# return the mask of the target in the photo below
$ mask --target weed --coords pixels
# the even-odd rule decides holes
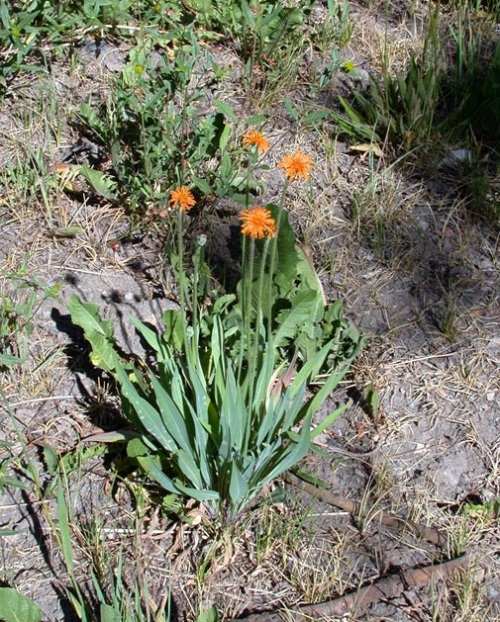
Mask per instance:
[[[384,61],[382,80],[371,77],[367,93],[354,91],[351,104],[343,98],[339,98],[347,118],[334,114],[333,117],[342,132],[365,140],[375,141],[380,144],[386,140],[393,144],[400,153],[406,153],[415,147],[428,143],[433,127],[435,111],[438,103],[441,83],[441,55],[438,30],[438,8],[431,14],[424,49],[420,58],[413,55],[410,60],[406,75],[392,75],[386,60]]]
[[[269,62],[273,57],[274,53],[282,43],[286,48],[286,43],[292,40],[297,31],[303,26],[304,22],[310,13],[315,0],[309,0],[298,7],[290,7],[281,1],[273,2],[267,0],[263,2],[224,0],[195,0],[183,16],[193,24],[198,23],[208,31],[233,38],[236,48],[243,59],[252,63]]]
[[[18,478],[12,477],[10,473],[12,464],[15,458],[12,452],[13,443],[6,441],[0,441],[0,492],[3,492],[8,486],[16,488],[24,488],[23,483]],[[0,536],[12,535],[7,529],[0,529]]]
[[[15,272],[5,271],[2,275],[3,288],[0,292],[0,366],[8,366],[25,361],[27,357],[29,340],[34,328],[32,320],[40,306],[46,299],[56,297],[59,290],[59,285],[49,286],[43,284],[27,275],[26,266],[22,266]]]
[[[122,361],[117,351],[110,322],[100,320],[96,304],[83,303],[74,295],[69,303],[73,321],[82,327],[92,349],[91,360],[117,379],[126,416],[134,428],[126,452],[150,478],[169,493],[189,496],[207,505],[211,513],[232,520],[271,481],[298,462],[307,453],[311,440],[344,411],[346,404],[327,416],[312,432],[310,428],[312,416],[343,377],[363,343],[356,330],[342,318],[340,304],[326,305],[318,278],[305,256],[296,249],[295,236],[283,205],[288,184],[308,177],[313,167],[310,156],[298,151],[284,157],[278,165],[287,177],[280,205],[256,206],[242,211],[242,277],[235,294],[226,294],[207,309],[200,309],[200,270],[203,245],[199,246],[193,258],[194,277],[188,282],[184,267],[184,219],[196,202],[187,187],[182,186],[171,192],[171,203],[177,210],[177,249],[174,264],[179,282],[181,311],[165,314],[166,333],[162,337],[137,320],[131,320],[153,351],[157,370]],[[246,133],[245,142],[255,164],[259,149],[268,148],[263,135]],[[305,388],[324,370],[327,378],[317,393],[304,402]]]
[[[170,619],[169,604],[169,593],[157,604],[152,603],[147,586],[140,581],[138,574],[131,585],[125,577],[125,560],[121,549],[116,559],[112,559],[106,552],[102,542],[100,522],[94,522],[87,531],[81,534],[81,541],[87,549],[91,559],[90,574],[91,579],[90,583],[91,593],[87,594],[76,573],[71,531],[71,525],[75,520],[69,515],[70,501],[65,494],[61,479],[58,485],[58,538],[71,586],[66,592],[78,618],[83,622],[94,622],[108,620],[119,620],[123,622],[165,622]]]
[[[120,32],[120,36],[128,36],[136,30],[138,22],[148,26],[153,34],[167,26],[165,19],[166,12],[156,8],[160,3],[153,5],[147,1],[113,0],[97,3],[93,0],[85,0],[79,3],[44,3],[10,2],[6,0],[0,0],[0,36],[1,62],[0,86],[6,87],[19,71],[44,72],[52,57],[66,55],[76,42],[84,37],[95,36],[101,39]]]
[[[113,165],[119,195],[125,200],[130,214],[142,216],[150,209],[157,217],[160,205],[165,205],[171,186],[177,186],[188,174],[197,189],[198,197],[219,197],[236,192],[241,181],[236,178],[232,155],[228,145],[232,130],[229,121],[236,122],[236,117],[230,106],[219,100],[215,101],[214,111],[201,114],[202,99],[208,83],[214,81],[214,66],[208,55],[202,56],[199,44],[191,30],[165,34],[163,46],[179,40],[183,43],[176,49],[172,60],[168,53],[153,55],[155,42],[151,39],[140,41],[130,53],[130,60],[115,84],[109,101],[96,112],[89,104],[81,104],[80,119],[104,145]],[[201,62],[202,70],[195,69]]]

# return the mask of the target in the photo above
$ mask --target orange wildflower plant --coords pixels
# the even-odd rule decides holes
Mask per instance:
[[[249,148],[255,146],[260,154],[264,153],[268,150],[270,146],[268,141],[262,133],[258,131],[253,129],[249,129],[242,137],[242,143],[245,148]]]
[[[262,239],[265,237],[272,237],[276,235],[277,231],[277,227],[274,219],[271,213],[267,208],[256,206],[257,207],[242,211],[240,217],[242,224],[241,230],[244,235],[254,239]]]
[[[298,150],[296,150],[294,154],[285,155],[277,166],[285,170],[285,174],[290,181],[296,178],[300,178],[307,180],[309,177],[310,172],[313,167],[311,157]]]
[[[181,186],[171,191],[170,196],[169,202],[172,206],[177,207],[181,211],[188,211],[194,206],[196,202],[194,197],[188,187],[184,186]]]

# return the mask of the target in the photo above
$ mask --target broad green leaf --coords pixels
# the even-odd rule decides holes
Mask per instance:
[[[23,363],[24,359],[20,357],[12,355],[6,354],[1,354],[0,352],[0,366],[5,366],[9,367],[14,365]]]
[[[184,495],[200,501],[214,502],[219,500],[219,494],[212,490],[205,490],[201,491],[185,486],[177,480],[175,481],[166,475],[154,462],[150,457],[139,457],[138,462],[149,477],[155,481],[166,490],[170,492]]]
[[[271,212],[278,226],[277,246],[277,259],[278,257],[276,272],[280,273],[284,276],[288,283],[293,283],[297,275],[297,269],[298,257],[296,249],[296,235],[290,223],[287,210],[273,204],[268,204],[267,207]]]
[[[291,387],[301,386],[304,382],[308,383],[318,375],[326,359],[331,351],[334,344],[334,340],[330,340],[323,346],[311,360],[306,361],[294,378]]]
[[[194,447],[201,474],[204,482],[211,482],[214,475],[213,465],[209,465],[210,456],[208,450],[211,445],[209,441],[210,431],[210,423],[208,415],[210,404],[210,398],[207,392],[206,379],[201,370],[201,373],[189,363],[188,366],[188,377],[194,397],[194,402],[192,405],[189,400],[185,401],[191,415],[191,422],[194,429],[194,437],[191,441],[191,445]]]
[[[16,589],[8,587],[0,587],[0,619],[4,622],[39,622],[42,618],[42,612],[38,605],[30,599],[17,591]]]
[[[264,123],[268,120],[269,116],[270,115],[262,114],[254,114],[256,115],[252,115],[245,120],[246,125],[250,126],[253,125],[260,125]]]
[[[97,114],[93,108],[85,102],[80,103],[80,114],[82,118],[94,131],[98,132],[102,127],[101,122]]]
[[[108,372],[113,372],[116,366],[120,364],[120,360],[113,343],[106,337],[98,333],[88,331],[84,334],[86,338],[92,346],[92,351],[89,358],[92,364]]]
[[[323,109],[325,110],[314,111],[306,114],[301,120],[301,125],[308,125],[306,124],[316,125],[320,121],[330,116],[330,111]]]
[[[43,444],[43,457],[47,470],[50,475],[56,476],[59,463],[59,455],[55,449],[51,445]]]
[[[278,328],[274,337],[275,347],[280,347],[286,345],[287,341],[295,337],[301,325],[315,315],[318,304],[318,294],[312,290],[306,290],[300,292],[293,297],[291,309],[282,312],[277,318]]]
[[[220,171],[221,179],[225,182],[231,182],[231,176],[233,172],[233,163],[231,157],[228,152],[225,152],[221,159],[220,167]]]
[[[108,604],[100,604],[100,622],[122,622],[122,617],[119,611],[112,606]]]
[[[294,122],[298,122],[299,120],[299,114],[297,109],[291,101],[290,99],[286,98],[284,103],[285,107],[286,110]]]
[[[304,406],[299,416],[301,418],[314,415],[338,385],[343,378],[349,367],[349,364],[344,364],[340,370],[332,371],[323,385],[320,389]],[[334,417],[332,421],[336,418]]]
[[[115,193],[117,184],[110,176],[103,172],[91,168],[85,165],[80,165],[80,173],[90,185],[96,193],[111,201],[117,201],[117,197]]]
[[[241,385],[238,385],[231,365],[227,367],[225,391],[222,401],[220,413],[220,424],[223,436],[230,440],[230,447],[228,447],[228,453],[235,450],[239,452],[242,448],[248,426],[248,420],[250,413],[246,406]]]
[[[304,421],[300,433],[299,431],[300,438],[299,442],[295,443],[293,442],[289,444],[278,462],[267,475],[263,483],[268,483],[272,481],[277,477],[294,466],[307,455],[310,445],[310,428],[312,416],[312,412],[306,416]]]
[[[371,417],[375,417],[378,413],[380,406],[381,401],[380,394],[374,387],[373,385],[370,385],[367,391],[366,401],[366,405],[368,413]]]
[[[262,444],[271,441],[270,434],[269,434],[274,425],[280,425],[280,422],[276,420],[275,415],[274,403],[272,399],[270,399],[264,415],[258,426],[256,440],[256,445],[260,448]]]
[[[171,345],[177,351],[182,350],[184,344],[185,334],[185,319],[180,310],[175,310],[171,309],[164,312],[163,316],[163,320],[165,327],[165,331],[163,337],[164,341]]]
[[[190,483],[194,487],[198,489],[202,489],[204,483],[199,469],[193,456],[190,452],[180,449],[176,451],[177,460],[180,471],[183,475]]]
[[[212,189],[209,183],[205,180],[201,178],[197,177],[193,177],[192,180],[194,184],[203,194],[204,195],[208,196],[212,193]]]
[[[126,451],[128,457],[136,459],[140,457],[147,456],[150,454],[150,450],[141,438],[135,438],[130,440],[127,445]]]
[[[293,391],[289,389],[285,391],[281,401],[277,406],[281,409],[283,406],[285,412],[281,426],[282,431],[286,432],[290,431],[293,426],[301,422],[300,415],[302,411],[305,394],[307,386],[305,380],[296,390],[295,386]],[[278,433],[279,430],[276,426],[273,431],[274,435]]]
[[[75,293],[70,298],[68,305],[69,310],[71,314],[72,321],[79,326],[85,331],[95,332],[109,338],[113,335],[111,323],[109,320],[102,320],[99,313],[99,308],[97,304],[89,302],[82,302]]]
[[[77,295],[73,294],[70,298],[68,305],[73,323],[79,326],[83,329],[85,337],[92,347],[91,359],[94,364],[102,368],[106,371],[111,372],[120,364],[119,357],[114,347],[113,332],[112,324],[110,320],[101,320],[99,313],[99,308],[97,304],[86,302],[82,302]]]
[[[81,442],[109,443],[122,442],[131,440],[142,437],[139,433],[133,430],[125,429],[121,429],[123,430],[118,430],[100,433],[83,438]]]
[[[84,232],[84,228],[77,226],[73,226],[71,227],[55,227],[50,230],[50,234],[55,237],[62,238],[72,238],[77,236]]]
[[[179,494],[179,491],[173,480],[169,477],[160,469],[158,467],[151,456],[147,455],[148,456],[136,456],[137,462],[148,477],[170,493]]]
[[[319,302],[324,306],[326,306],[326,299],[322,285],[317,273],[311,260],[303,249],[299,247],[296,247],[296,251],[298,256],[297,271],[300,276],[300,289],[305,289],[306,287],[313,290],[319,294]]]
[[[252,406],[256,411],[260,404],[264,404],[268,393],[270,383],[274,375],[275,344],[268,343],[266,348],[257,378],[254,385],[254,398]]]
[[[232,107],[227,103],[220,99],[216,99],[214,104],[219,110],[222,113],[227,117],[234,123],[236,124],[238,120],[237,116]]]
[[[218,615],[216,607],[210,607],[209,609],[201,611],[197,617],[195,622],[218,622]]]

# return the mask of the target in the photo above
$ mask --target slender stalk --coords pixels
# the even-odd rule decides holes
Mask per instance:
[[[250,154],[250,160],[249,165],[247,169],[246,190],[245,195],[245,208],[248,209],[250,201],[250,195],[249,191],[250,187],[250,182],[252,175],[254,169],[258,159],[258,152],[255,147],[251,150],[254,152]]]
[[[190,342],[187,332],[187,325],[186,318],[187,312],[185,296],[186,298],[186,286],[184,268],[184,255],[183,232],[183,216],[182,211],[178,208],[177,217],[177,240],[178,262],[178,272],[179,290],[181,314],[183,325],[184,347],[189,361],[191,361]]]
[[[252,237],[250,241],[248,256],[248,267],[244,269],[247,274],[246,282],[244,287],[246,300],[243,312],[244,312],[244,333],[245,347],[248,353],[247,361],[249,370],[251,366],[250,356],[251,342],[253,295],[253,278],[255,254],[255,241]]]
[[[286,193],[288,186],[288,179],[284,186],[279,205],[278,214],[276,219],[277,233],[272,240],[270,254],[270,265],[268,283],[268,290],[266,300],[266,311],[265,315],[268,325],[268,333],[271,334],[272,311],[273,291],[274,273],[276,268],[277,252],[277,247],[280,227],[284,209],[284,205]]]
[[[257,308],[254,332],[254,340],[251,359],[249,361],[249,374],[250,378],[254,379],[257,371],[259,357],[260,331],[263,324],[263,300],[264,282],[266,278],[266,266],[270,243],[270,238],[265,238],[264,247],[262,255],[257,288]],[[270,318],[269,316],[267,329],[264,333],[264,340],[272,341],[272,332],[270,324]],[[253,403],[254,393],[256,383],[252,380],[250,384],[250,395],[249,402],[250,408]],[[247,430],[247,438],[249,435],[250,430]],[[255,245],[254,239],[252,240],[253,246]]]
[[[192,307],[192,325],[194,330],[193,337],[193,351],[197,353],[198,347],[198,325],[197,327],[198,319],[198,279],[199,275],[198,264],[199,254],[199,250],[197,247],[196,251],[196,255],[194,263],[193,284]]]
[[[243,283],[241,295],[242,299],[242,315],[241,320],[240,343],[240,347],[238,365],[238,371],[237,375],[238,383],[241,384],[244,350],[245,352],[246,314],[245,310],[247,303],[247,274],[248,268],[246,260],[247,252],[247,237],[242,234],[242,283]]]

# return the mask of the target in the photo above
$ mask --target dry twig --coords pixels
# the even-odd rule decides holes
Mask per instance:
[[[445,551],[448,551],[448,540],[446,536],[436,529],[407,520],[381,510],[370,516],[372,520],[387,527],[401,531],[408,530],[419,537],[441,548]],[[284,481],[307,492],[311,495],[319,499],[357,516],[364,517],[368,516],[369,512],[363,510],[360,503],[335,494],[328,490],[321,489],[309,483],[290,473],[284,474]]]
[[[280,612],[269,612],[254,614],[244,618],[244,622],[283,622],[284,616],[294,619],[305,617],[316,619],[322,617],[343,615],[349,612],[377,601],[396,598],[411,587],[420,587],[448,579],[458,568],[467,568],[469,559],[467,554],[456,559],[440,564],[419,568],[410,569],[400,574],[391,575],[383,578],[376,582],[347,595],[317,604],[303,606],[293,611],[283,610],[283,618]]]

